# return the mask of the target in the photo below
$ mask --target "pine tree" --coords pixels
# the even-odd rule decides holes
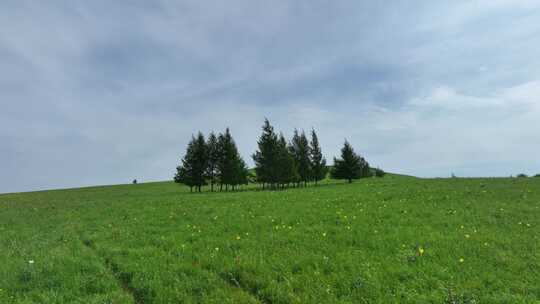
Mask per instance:
[[[264,189],[266,183],[273,188],[278,181],[277,170],[277,166],[279,153],[278,144],[278,138],[268,119],[266,119],[262,128],[262,133],[258,141],[258,150],[252,156],[254,161],[257,181],[262,184]]]
[[[298,187],[301,182],[301,180],[300,176],[298,172],[298,162],[296,161],[295,154],[295,148],[293,145],[292,141],[288,143],[287,148],[289,156],[291,157],[293,162],[292,164],[293,168],[289,178],[288,183],[292,183],[295,187]],[[283,140],[284,142],[284,137]]]
[[[233,187],[234,186],[235,187],[239,185],[247,185],[249,181],[248,179],[249,173],[249,172],[248,168],[245,162],[238,153],[235,159],[235,172],[234,177],[235,175]]]
[[[216,178],[219,174],[218,169],[218,163],[220,159],[220,155],[221,151],[220,151],[217,138],[213,131],[211,132],[208,138],[207,142],[208,162],[208,166],[206,174],[210,180],[211,187],[211,191],[214,191],[214,186]]]
[[[374,169],[374,175],[377,177],[384,177],[385,173],[386,174],[384,170],[379,168],[375,168],[377,169]],[[455,176],[454,177],[455,179]]]
[[[361,177],[372,177],[373,175],[372,169],[371,168],[368,162],[363,158],[362,157],[360,162],[361,168]]]
[[[311,170],[310,151],[309,142],[303,130],[300,136],[295,128],[294,133],[292,140],[292,151],[296,164],[300,181],[307,185],[307,182],[310,178],[311,174]]]
[[[233,171],[231,175],[231,179],[230,181],[234,191],[237,186],[247,184],[248,182],[248,178],[249,172],[247,166],[245,162],[242,158],[238,150],[234,140],[230,134],[228,127],[225,133],[228,133],[230,138],[229,142],[228,149],[229,150],[228,155],[230,155],[231,161],[231,167]]]
[[[326,159],[323,157],[319,143],[317,135],[314,129],[312,129],[311,136],[310,149],[311,171],[311,177],[315,182],[316,185],[318,181],[325,179],[328,170],[326,166]]]
[[[356,154],[350,144],[346,140],[343,147],[341,150],[341,159],[334,158],[334,166],[331,172],[332,178],[339,179],[346,179],[350,184],[354,178],[355,179],[362,177],[364,167],[362,163],[362,158]]]
[[[278,180],[282,188],[291,183],[298,181],[300,177],[299,177],[296,163],[289,147],[282,133],[280,135],[278,142],[278,158],[277,162],[278,176]]]
[[[181,160],[182,164],[176,168],[177,171],[174,177],[174,181],[177,183],[182,183],[190,187],[190,192],[192,192],[193,187],[195,184],[193,174],[193,170],[192,166],[195,152],[194,144],[195,146],[195,139],[192,135],[192,140],[188,144],[184,158]]]
[[[175,182],[183,183],[189,186],[191,192],[195,186],[199,193],[201,192],[201,188],[205,183],[205,174],[207,170],[208,162],[208,157],[206,144],[203,133],[199,132],[196,138],[192,136],[192,139],[188,145],[186,153],[182,161],[182,165],[177,168],[177,173],[175,177]]]
[[[229,128],[227,128],[224,134],[220,134],[218,140],[218,145],[220,153],[220,157],[218,163],[218,171],[220,175],[220,187],[221,191],[224,184],[227,191],[230,184],[233,189],[238,185],[247,183],[248,168],[240,155],[230,132]]]
[[[220,191],[222,191],[224,184],[227,191],[228,187],[232,179],[234,169],[231,160],[230,149],[230,145],[231,137],[229,132],[227,128],[225,134],[220,133],[218,137],[218,141],[219,159],[217,167],[218,167],[220,187]]]

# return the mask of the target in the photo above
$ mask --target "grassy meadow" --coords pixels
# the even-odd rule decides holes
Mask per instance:
[[[253,189],[239,192],[190,194],[189,188],[170,182],[111,186],[0,195],[0,303],[540,303],[540,178],[456,179],[423,179],[389,174],[383,178],[363,179],[352,184],[330,181],[318,186],[282,191],[257,191]]]

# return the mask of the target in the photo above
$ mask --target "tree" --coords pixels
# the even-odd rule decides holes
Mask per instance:
[[[319,143],[317,135],[314,129],[312,129],[311,136],[310,149],[311,171],[311,177],[315,182],[315,184],[326,177],[328,170],[326,166],[326,159],[323,157]]]
[[[377,168],[375,170],[374,168],[374,173],[376,177],[384,177],[384,176],[386,173],[383,169]],[[455,177],[452,173],[453,177],[454,179]]]
[[[373,172],[368,162],[362,157],[360,158],[361,174],[360,178],[367,177],[371,177],[373,176]]]
[[[235,166],[235,171],[233,183],[233,188],[239,185],[247,185],[249,182],[249,171],[245,162],[238,153],[234,160]]]
[[[207,170],[208,162],[208,157],[206,144],[203,133],[199,132],[196,138],[192,135],[192,139],[188,145],[186,153],[182,161],[182,165],[177,168],[177,173],[174,178],[175,182],[182,183],[190,187],[191,192],[195,186],[199,193],[201,190],[201,186],[205,184],[205,174]]]
[[[215,178],[219,175],[218,168],[218,164],[220,159],[221,153],[220,148],[219,150],[218,140],[214,132],[211,132],[208,138],[207,143],[208,162],[208,166],[206,174],[210,181],[211,187],[211,191],[214,191]]]
[[[220,179],[220,190],[222,190],[222,186],[225,185],[227,191],[230,184],[233,189],[238,185],[247,183],[247,177],[249,173],[246,165],[240,155],[230,132],[229,128],[227,128],[224,134],[220,134],[218,140],[219,160],[217,165]]]
[[[278,142],[278,157],[277,162],[278,176],[278,180],[282,188],[291,183],[298,181],[300,177],[299,177],[295,160],[290,148],[288,145],[282,133],[280,136]]]
[[[278,143],[278,138],[268,119],[266,119],[262,128],[262,133],[258,141],[258,150],[252,156],[254,161],[257,181],[262,184],[264,189],[266,183],[273,189],[278,181],[277,167],[279,154]]]
[[[292,140],[291,151],[295,161],[300,181],[306,185],[311,176],[311,170],[310,151],[309,142],[303,130],[300,136],[295,128],[294,133]]]
[[[355,179],[362,177],[363,173],[364,166],[362,163],[362,158],[355,153],[351,145],[346,140],[343,147],[341,150],[341,159],[334,158],[334,166],[331,172],[332,177],[336,179],[346,179],[350,184],[354,178]]]
[[[232,179],[233,171],[234,171],[233,166],[231,159],[230,143],[232,140],[232,136],[227,128],[225,134],[220,133],[218,139],[219,160],[218,161],[217,166],[219,174],[220,191],[224,190],[223,189],[223,185],[225,185],[225,189],[228,190],[228,185]]]

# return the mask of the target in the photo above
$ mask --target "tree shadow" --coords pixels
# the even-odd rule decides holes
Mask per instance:
[[[214,189],[214,191],[210,191],[210,186],[203,186],[203,191],[199,192],[194,191],[192,192],[187,191],[182,193],[191,195],[204,194],[222,194],[227,193],[234,194],[232,193],[257,192],[280,192],[302,190],[309,189],[313,189],[335,187],[351,185],[357,185],[363,183],[363,180],[367,180],[369,178],[363,178],[358,180],[351,183],[344,181],[334,180],[316,184],[312,183],[306,186],[291,186],[283,188],[269,188],[267,187],[263,188],[262,185],[253,183],[238,189],[233,190],[221,191]],[[186,187],[188,186],[182,185]]]

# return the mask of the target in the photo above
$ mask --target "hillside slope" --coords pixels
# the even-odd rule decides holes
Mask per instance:
[[[540,297],[540,258],[539,251],[540,179],[421,179],[389,174],[383,179],[365,179],[352,184],[330,181],[321,186],[272,192],[251,190],[242,192],[190,194],[187,188],[170,182],[85,188],[0,195],[0,303],[165,303],[170,302],[203,303],[450,303],[535,303]]]

